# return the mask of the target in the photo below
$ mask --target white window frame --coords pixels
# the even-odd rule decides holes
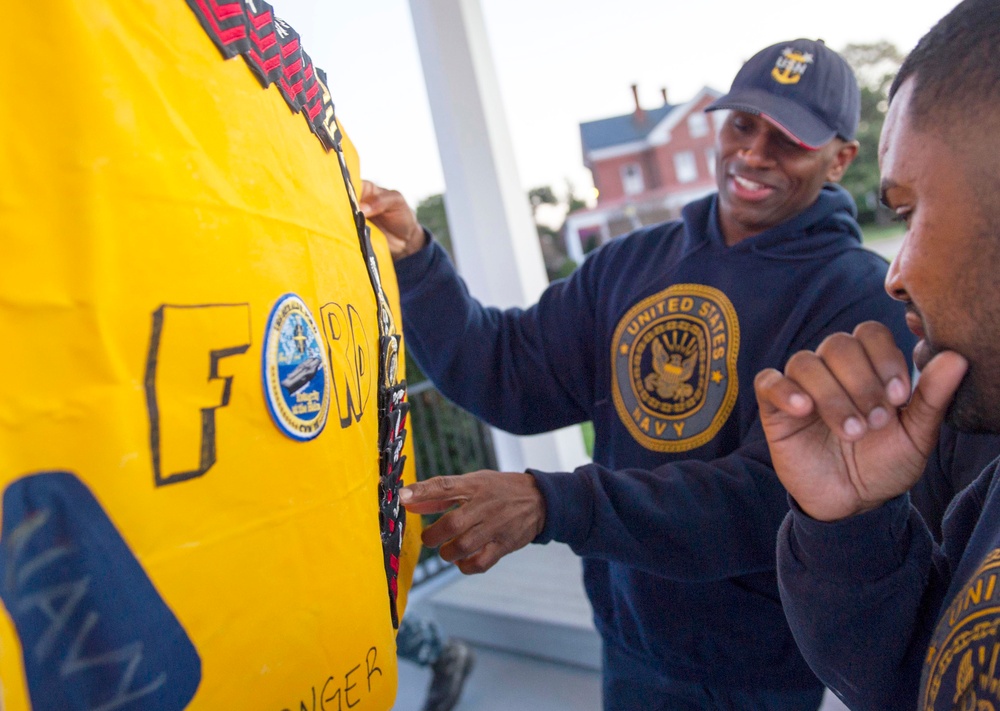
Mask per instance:
[[[677,179],[679,183],[688,183],[696,181],[699,175],[697,164],[693,151],[680,151],[674,154],[673,158],[675,173]]]
[[[645,191],[645,186],[644,177],[641,165],[637,162],[631,162],[622,165],[620,169],[620,175],[622,183],[623,191],[625,195],[634,195],[639,194]]]
[[[707,116],[702,112],[693,112],[688,117],[687,121],[689,134],[693,138],[700,138],[708,135],[710,129]]]

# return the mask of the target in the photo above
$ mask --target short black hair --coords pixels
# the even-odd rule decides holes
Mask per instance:
[[[903,63],[890,89],[890,102],[901,85],[913,75],[915,80],[909,113],[917,126],[924,126],[930,121],[960,115],[974,116],[986,107],[991,115],[1000,105],[1000,0],[963,0],[931,29],[919,42]]]

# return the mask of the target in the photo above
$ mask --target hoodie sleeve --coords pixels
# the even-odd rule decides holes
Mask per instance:
[[[794,505],[779,533],[777,545],[779,588],[785,613],[800,650],[819,678],[855,711],[909,710],[915,708],[923,660],[939,609],[950,580],[944,558],[936,553],[930,533],[905,494],[870,512],[833,523],[816,522]]]
[[[815,521],[794,504],[779,532],[777,548],[778,583],[783,606],[795,640],[811,668],[823,682],[856,711],[910,710],[917,707],[922,673],[939,619],[965,579],[954,574],[968,553],[975,566],[992,542],[980,540],[975,551],[970,549],[981,520],[989,518],[997,466],[989,465],[952,503],[944,520],[942,546],[936,545],[930,531],[905,494],[869,512],[832,523]]]
[[[396,263],[404,319],[404,334],[408,348],[426,374],[444,395],[489,424],[516,434],[534,434],[589,420],[594,378],[593,306],[584,279],[592,259],[568,278],[551,284],[535,305],[527,309],[513,308],[505,310],[484,306],[472,298],[444,249],[434,241],[427,248]]]
[[[788,509],[783,488],[772,468],[764,434],[758,421],[737,451],[713,461],[679,460],[650,470],[628,469],[613,471],[592,463],[567,473],[532,471],[546,501],[546,523],[535,543],[554,540],[566,543],[579,555],[618,562],[676,581],[696,582],[715,581],[747,574],[774,570],[774,542],[777,530]]]

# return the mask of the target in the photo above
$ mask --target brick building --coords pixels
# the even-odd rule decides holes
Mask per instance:
[[[597,206],[568,215],[566,222],[566,243],[569,257],[580,264],[585,253],[616,236],[641,226],[675,218],[686,203],[715,190],[715,154],[716,122],[713,114],[704,114],[704,108],[722,94],[706,86],[686,103],[675,105],[668,104],[665,89],[663,106],[645,110],[639,104],[637,87],[632,85],[635,107],[632,113],[580,124],[584,163],[591,171],[598,193]]]

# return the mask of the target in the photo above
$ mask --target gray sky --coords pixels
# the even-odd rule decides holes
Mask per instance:
[[[641,103],[648,108],[661,104],[660,87],[667,87],[671,103],[682,103],[705,85],[724,91],[743,61],[765,46],[797,37],[823,38],[835,50],[849,43],[890,39],[905,53],[957,0],[804,0],[768,3],[727,0],[481,0],[522,184],[527,189],[548,183],[561,193],[568,177],[581,195],[592,188],[589,173],[581,164],[578,123],[632,110],[631,83],[639,83]],[[411,203],[445,189],[407,0],[271,0],[277,14],[291,23],[303,36],[303,45],[318,67],[326,69],[339,119],[360,151],[362,176],[401,190]]]

